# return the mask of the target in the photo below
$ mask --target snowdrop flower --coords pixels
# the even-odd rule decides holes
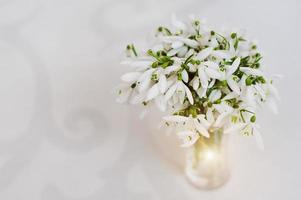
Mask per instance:
[[[176,80],[173,85],[168,89],[164,97],[165,99],[165,101],[167,101],[173,96],[175,96],[178,101],[179,102],[183,104],[185,99],[185,97],[187,97],[191,105],[193,105],[194,101],[192,94],[189,88],[184,84],[182,80]]]
[[[183,141],[182,147],[187,147],[193,145],[201,135],[207,138],[210,136],[208,131],[201,122],[197,116],[197,118],[189,117],[179,116],[173,115],[175,116],[167,116],[163,118],[167,123],[171,124],[176,123],[177,125],[182,126],[182,131],[180,128],[177,134]]]
[[[117,99],[115,100],[119,103],[123,103],[128,102],[131,104],[137,104],[142,103],[145,97],[145,93],[139,93],[135,88],[135,83],[134,83],[129,86],[130,85],[120,85],[117,90],[119,95]]]
[[[193,145],[199,138],[200,137],[195,131],[185,130],[186,131],[178,132],[177,134],[178,136],[183,142],[181,146],[184,147],[188,147]]]
[[[201,84],[203,88],[208,88],[208,83],[210,79],[210,78],[215,79],[220,79],[222,78],[222,74],[220,73],[218,64],[214,63],[216,62],[209,61],[207,61],[200,64],[198,71],[198,75],[200,79]]]
[[[188,21],[179,21],[174,14],[171,19],[173,27],[169,28],[161,26],[157,29],[155,44],[144,51],[138,51],[133,44],[127,45],[126,50],[127,59],[121,64],[129,66],[132,71],[121,76],[122,85],[117,90],[117,102],[142,105],[144,109],[143,116],[149,110],[155,107],[169,115],[162,120],[169,126],[173,128],[182,142],[182,147],[189,147],[202,137],[210,137],[211,130],[216,129],[222,130],[226,134],[238,132],[244,135],[254,135],[260,147],[264,147],[256,120],[256,112],[266,105],[277,113],[277,101],[279,101],[279,95],[272,80],[266,76],[262,66],[262,57],[255,43],[247,39],[243,33],[235,31],[227,32],[221,32],[211,29],[203,21],[191,16]]]
[[[240,94],[240,88],[238,82],[238,77],[232,74],[238,69],[240,62],[240,57],[236,58],[230,66],[226,66],[225,73],[223,74],[223,78],[220,80],[226,80],[228,85],[232,91],[238,94]]]
[[[204,123],[205,128],[209,130],[215,128],[222,128],[222,126],[224,122],[225,119],[229,113],[227,112],[220,114],[216,119],[214,116],[213,108],[212,110],[211,108],[207,110],[206,115],[201,115],[199,116],[199,120],[200,120],[203,125]]]
[[[256,142],[258,147],[260,150],[264,150],[264,145],[263,141],[262,136],[259,130],[259,125],[254,123],[249,123],[242,128],[242,132],[247,135],[254,135],[255,137]]]

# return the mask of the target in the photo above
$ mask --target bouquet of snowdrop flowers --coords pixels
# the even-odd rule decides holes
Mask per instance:
[[[217,128],[223,130],[224,134],[235,132],[239,132],[245,135],[254,135],[261,148],[263,147],[261,138],[256,121],[256,111],[266,103],[276,112],[277,110],[275,100],[278,96],[277,91],[273,85],[273,81],[263,71],[264,67],[261,62],[262,56],[258,51],[257,46],[254,42],[248,41],[244,34],[239,32],[220,32],[210,29],[202,21],[192,17],[186,23],[179,21],[172,16],[173,27],[170,29],[162,26],[157,29],[155,45],[143,52],[137,51],[133,44],[126,46],[127,58],[122,64],[132,67],[133,71],[125,74],[120,78],[124,83],[118,90],[118,101],[141,105],[148,108],[154,105],[169,115],[163,117],[164,124],[173,129],[182,140],[182,147],[192,146],[200,137],[209,137],[212,130]]]

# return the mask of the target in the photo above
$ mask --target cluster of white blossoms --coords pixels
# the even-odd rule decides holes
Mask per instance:
[[[268,78],[262,69],[261,62],[262,55],[258,52],[256,43],[248,41],[241,32],[218,32],[210,29],[200,20],[191,17],[186,23],[179,21],[173,16],[172,21],[173,28],[159,27],[156,36],[156,41],[153,47],[143,52],[138,52],[132,44],[127,46],[127,59],[121,63],[132,67],[133,71],[125,74],[121,77],[123,83],[118,90],[118,102],[122,103],[139,104],[148,107],[155,105],[162,111],[170,113],[170,115],[162,118],[166,125],[175,129],[177,134],[183,141],[182,146],[188,147],[192,145],[201,137],[209,137],[213,129],[220,128],[226,133],[239,132],[245,135],[254,135],[262,148],[262,143],[256,120],[256,112],[265,103],[277,112],[275,100],[279,98],[277,91],[273,85],[272,80]]]

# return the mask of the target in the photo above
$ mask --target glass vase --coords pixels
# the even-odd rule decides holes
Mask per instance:
[[[222,129],[210,129],[210,137],[208,138],[201,136],[193,146],[188,149],[186,157],[186,165],[185,172],[186,176],[191,183],[198,188],[203,189],[213,189],[221,186],[226,183],[229,178],[229,170],[227,156],[227,139],[223,133]]]

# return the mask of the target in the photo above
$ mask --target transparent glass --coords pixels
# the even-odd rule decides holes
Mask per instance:
[[[198,188],[203,189],[213,189],[221,186],[227,182],[229,178],[230,174],[228,163],[227,154],[227,138],[223,134],[222,129],[212,129],[210,132],[210,137],[208,138],[202,137],[187,151],[185,172],[188,179],[192,184]]]

